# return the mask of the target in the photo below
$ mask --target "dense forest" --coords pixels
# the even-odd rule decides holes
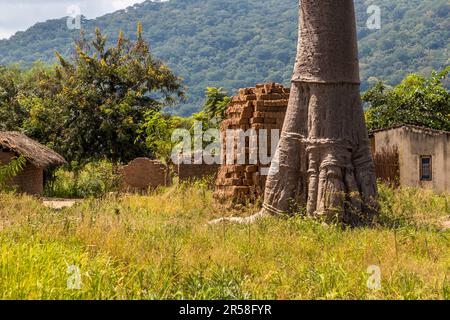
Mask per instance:
[[[189,89],[187,93],[188,101],[175,107],[178,114],[189,115],[200,109],[206,87],[223,87],[230,93],[239,87],[252,86],[258,82],[271,81],[287,84],[291,76],[297,35],[297,0],[172,0],[168,2],[147,2],[92,20],[83,19],[82,26],[88,37],[94,33],[97,26],[103,30],[111,43],[116,40],[119,30],[123,30],[126,37],[134,41],[136,21],[141,21],[143,26],[143,37],[150,42],[153,54],[164,61],[176,74],[184,79],[184,83]],[[356,0],[361,61],[362,87],[363,92],[378,79],[392,85],[397,84],[408,74],[414,72],[428,76],[432,69],[439,70],[449,64],[450,6],[447,0],[379,0],[375,2],[368,0]],[[7,65],[18,62],[27,67],[37,60],[51,63],[56,62],[55,49],[66,57],[73,55],[74,41],[79,38],[80,30],[68,30],[65,18],[37,24],[24,32],[19,32],[8,40],[0,40],[0,64]],[[368,17],[367,9],[372,3],[381,7],[381,30],[369,30],[366,25]]]

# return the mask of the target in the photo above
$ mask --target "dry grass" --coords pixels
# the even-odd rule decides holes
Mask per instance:
[[[439,222],[450,214],[448,205],[450,197],[434,195],[430,192],[410,189],[395,191],[383,187],[381,191],[383,208],[382,225],[374,228],[344,229],[334,226],[325,226],[306,218],[279,219],[267,218],[249,226],[227,225],[207,226],[207,222],[223,215],[249,215],[258,209],[250,207],[233,212],[214,202],[211,192],[198,185],[158,191],[148,197],[136,196],[86,200],[74,207],[57,211],[45,207],[36,199],[8,194],[0,195],[0,298],[9,299],[258,299],[450,299],[450,232],[439,230]],[[368,274],[367,269],[371,264],[381,267],[382,289],[375,292],[367,287]],[[81,290],[70,290],[66,284],[71,275],[70,264],[81,269]]]

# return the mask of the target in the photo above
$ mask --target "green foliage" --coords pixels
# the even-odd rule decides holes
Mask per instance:
[[[53,173],[52,179],[46,186],[45,192],[46,196],[61,198],[75,198],[98,197],[102,196],[110,192],[114,192],[119,190],[121,182],[121,177],[114,171],[114,167],[112,163],[105,160],[95,162],[91,162],[74,171],[68,171],[64,168],[60,168]]]
[[[20,105],[17,100],[17,96],[19,88],[19,80],[21,76],[21,71],[15,66],[8,68],[4,67],[0,67],[0,130],[6,130],[15,127],[20,126],[21,122],[23,121],[24,113]]]
[[[222,122],[225,118],[225,112],[230,100],[223,88],[208,87],[205,93],[206,97],[206,101],[204,105],[203,110],[206,116],[210,119],[216,119],[217,122]]]
[[[180,79],[173,74],[168,67],[151,55],[149,45],[142,37],[142,31],[140,23],[135,41],[128,40],[120,33],[116,44],[107,48],[107,38],[97,29],[92,40],[88,41],[83,38],[76,44],[76,53],[73,60],[66,59],[60,53],[56,53],[58,64],[50,68],[37,65],[27,72],[21,72],[16,68],[0,68],[0,129],[19,130],[62,153],[68,161],[86,162],[106,157],[114,162],[127,161],[148,152],[141,141],[136,141],[138,128],[143,123],[147,110],[159,110],[174,103],[178,99],[183,99],[183,90]]]
[[[395,228],[420,228],[426,226],[431,227],[438,224],[444,219],[450,217],[450,198],[449,194],[443,194],[430,196],[434,192],[416,188],[408,188],[394,189],[384,184],[379,184],[379,200],[381,208],[381,212],[380,217],[381,223],[387,226]]]
[[[90,36],[95,34],[95,28],[99,27],[110,36],[116,35],[120,28],[129,39],[136,39],[133,22],[142,21],[142,37],[151,42],[153,53],[184,78],[189,90],[189,103],[176,107],[179,115],[189,115],[198,112],[204,97],[204,89],[208,86],[224,87],[228,92],[262,82],[277,82],[289,85],[295,57],[298,19],[298,0],[172,0],[159,3],[148,1],[134,7],[91,20],[83,19],[82,26]],[[422,75],[428,75],[432,69],[438,70],[449,64],[450,32],[449,5],[447,0],[377,0],[355,1],[358,24],[358,34],[361,60],[362,92],[369,88],[368,77],[374,77],[391,85],[396,85],[409,73],[416,72]],[[78,30],[68,30],[65,19],[46,21],[34,26],[25,32],[18,33],[9,40],[0,40],[0,64],[8,64],[20,61],[28,63],[38,60],[54,62],[53,52],[55,48],[65,56],[72,54],[71,40],[78,37]],[[371,30],[366,27],[368,6],[375,4],[381,7],[381,30]]]
[[[42,63],[36,62],[31,68],[24,71],[17,65],[13,65],[9,67],[0,67],[0,130],[16,130],[20,128],[33,127],[38,111],[43,106],[41,101],[44,96],[43,89],[47,90],[51,94],[55,87],[53,78],[55,77],[50,68],[44,66]],[[46,125],[50,127],[52,123],[47,122]],[[50,96],[46,103],[51,100],[52,96]],[[51,105],[52,108],[57,106]],[[33,106],[36,109],[32,110]]]
[[[154,156],[169,165],[173,153],[177,151],[184,141],[189,141],[191,147],[195,145],[197,139],[202,139],[202,144],[204,148],[213,141],[203,141],[203,136],[198,137],[199,124],[201,124],[201,133],[205,133],[208,129],[217,129],[225,116],[224,114],[230,99],[221,88],[207,88],[207,100],[202,111],[187,118],[172,115],[157,111],[151,110],[146,113],[144,122],[140,127],[138,131],[139,139],[144,140],[148,150],[153,151]],[[179,141],[180,136],[187,140]]]
[[[148,149],[153,151],[154,155],[159,159],[163,161],[167,164],[169,164],[173,149],[178,143],[177,141],[173,141],[172,138],[173,133],[178,129],[189,129],[192,125],[190,119],[182,118],[181,117],[164,114],[156,111],[148,111],[145,116],[145,120],[138,131],[143,138]]]
[[[17,158],[12,159],[10,163],[5,165],[0,162],[0,191],[2,191],[6,190],[6,186],[8,181],[16,176],[22,171],[26,164],[26,159],[22,156],[20,156]]]
[[[151,56],[148,43],[143,40],[141,34],[141,27],[139,23],[137,38],[135,42],[128,41],[120,34],[116,46],[106,49],[106,39],[97,28],[94,40],[89,43],[81,43],[77,48],[77,55],[74,65],[58,56],[61,66],[58,70],[63,77],[63,90],[67,116],[63,124],[64,149],[69,158],[77,160],[106,157],[114,162],[128,160],[143,152],[140,144],[134,143],[136,132],[143,120],[145,113],[149,110],[158,110],[167,105],[172,104],[175,100],[174,94],[182,98],[181,86],[177,77],[163,64]],[[93,53],[89,54],[92,49]]]
[[[438,73],[434,71],[429,78],[414,74],[409,75],[396,87],[390,88],[381,82],[377,84],[363,95],[363,100],[367,105],[366,117],[368,128],[372,130],[387,128],[392,126],[406,124],[421,126],[439,130],[443,130],[450,131],[450,92],[448,88],[444,87],[443,82],[447,78],[450,71],[450,66]]]

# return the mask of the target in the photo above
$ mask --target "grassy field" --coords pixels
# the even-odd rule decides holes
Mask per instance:
[[[231,215],[246,215],[256,212],[257,208],[249,206],[238,210],[231,210],[213,201],[212,192],[199,185],[160,190],[148,196],[129,196],[84,200],[74,207],[57,211],[44,207],[40,201],[30,197],[7,194],[0,194],[0,299],[450,299],[450,232],[441,230],[440,225],[450,214],[450,197],[435,195],[428,191],[408,189],[393,191],[385,187],[381,187],[382,216],[380,225],[374,228],[344,229],[337,226],[325,226],[306,218],[279,219],[268,218],[248,226],[227,224],[208,226],[207,222],[214,218]],[[371,265],[379,267],[381,272],[381,290],[368,289],[367,284],[370,274],[366,272]]]

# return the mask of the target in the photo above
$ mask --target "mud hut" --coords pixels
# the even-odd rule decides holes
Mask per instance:
[[[16,187],[19,192],[35,195],[42,195],[44,187],[44,169],[66,164],[66,160],[61,156],[49,148],[31,139],[25,135],[19,132],[0,132],[0,163],[3,165],[10,163],[14,157],[23,156],[27,161],[25,166],[21,173],[8,182],[8,185]]]

